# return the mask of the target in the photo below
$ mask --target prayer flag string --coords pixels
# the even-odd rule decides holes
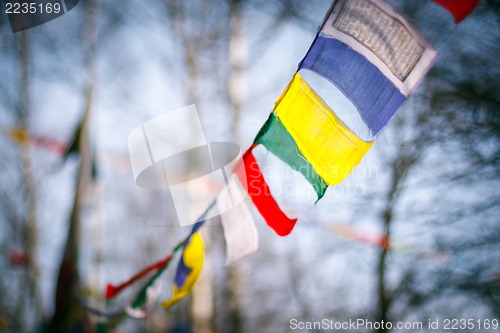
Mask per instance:
[[[306,69],[325,78],[339,89],[353,104],[374,137],[378,135],[422,80],[437,58],[437,53],[404,16],[383,0],[336,0],[329,10],[318,33],[305,56],[300,63],[291,81],[276,102],[273,110],[251,146],[232,170],[266,223],[280,236],[287,236],[296,225],[298,219],[288,217],[278,205],[253,153],[255,146],[260,144],[304,177],[314,189],[319,200],[323,197],[328,186],[339,184],[360,162],[375,141],[363,141],[344,123],[329,105],[319,96],[299,74]],[[182,248],[182,253],[177,266],[171,298],[163,302],[162,306],[167,309],[189,294],[201,273],[204,256],[204,245],[199,230],[206,220],[201,217],[186,238],[179,243],[167,257],[143,269],[128,280],[117,286],[110,284],[106,287],[105,298],[109,300],[128,287],[151,273],[155,272],[127,309],[130,316],[142,316],[153,298],[158,277],[164,272],[175,253]],[[225,215],[223,222],[228,250],[228,262],[233,262],[257,249],[258,236],[246,206],[241,201],[240,211]],[[388,236],[369,237],[351,228],[337,226],[332,231],[341,236],[388,249],[390,245]],[[479,0],[433,0],[453,14],[457,23],[470,13],[477,4]],[[227,204],[220,197],[213,201],[202,216],[206,215],[216,202],[219,208]],[[252,234],[244,240],[238,232],[238,227]],[[14,136],[20,142],[26,139],[21,132]],[[232,224],[228,219],[242,219],[240,225]],[[238,239],[243,239],[239,248]]]

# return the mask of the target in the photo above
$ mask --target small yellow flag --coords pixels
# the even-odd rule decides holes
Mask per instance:
[[[193,288],[201,273],[204,257],[204,244],[199,232],[195,232],[190,238],[189,243],[184,250],[181,260],[183,263],[182,267],[190,269],[190,271],[183,281],[183,284],[179,286],[175,282],[173,289],[172,297],[161,304],[164,309],[167,310],[189,294]],[[181,264],[180,264],[176,274],[179,275],[181,271],[186,272],[181,269]]]

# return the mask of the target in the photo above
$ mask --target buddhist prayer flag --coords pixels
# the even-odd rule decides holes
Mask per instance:
[[[105,294],[106,299],[113,298],[122,290],[149,274],[153,274],[126,311],[131,317],[144,317],[153,305],[159,292],[158,278],[166,269],[173,255],[182,248],[182,254],[176,270],[171,298],[161,304],[167,310],[190,293],[201,273],[204,259],[204,245],[199,230],[215,203],[221,216],[227,248],[227,265],[231,264],[258,249],[258,233],[242,192],[246,191],[267,224],[280,236],[287,236],[296,225],[297,219],[288,217],[278,205],[253,154],[253,149],[260,144],[304,177],[312,185],[319,200],[323,197],[328,186],[339,184],[358,165],[373,143],[359,137],[339,118],[331,107],[318,95],[300,75],[301,71],[308,70],[325,78],[334,85],[352,102],[374,137],[378,134],[421,81],[436,59],[437,53],[408,21],[382,0],[336,0],[327,14],[320,30],[294,76],[277,101],[268,119],[257,135],[253,144],[232,168],[233,174],[228,184],[225,172],[221,173],[227,185],[194,226],[185,240],[180,242],[169,256],[145,268],[127,281],[118,286],[108,285]],[[348,226],[336,225],[331,229],[337,235],[386,249],[391,246],[387,235],[370,235]],[[433,0],[453,13],[457,23],[472,11],[479,0]],[[24,130],[14,130],[9,134],[16,142],[25,143],[31,138]],[[140,145],[152,156],[143,125],[137,132],[141,135]],[[55,147],[51,141],[40,139],[36,143],[46,146]],[[157,187],[157,181],[142,183],[147,187]],[[68,147],[65,157],[73,151],[74,142]],[[141,157],[139,174],[146,170]],[[162,148],[165,140],[161,139],[157,142]]]
[[[301,152],[293,138],[287,131],[278,117],[272,112],[255,139],[254,144],[261,144],[266,147],[267,150],[274,154],[293,169],[301,173],[309,182],[313,187],[317,195],[318,200],[322,198],[327,190],[328,186],[324,179],[319,176],[314,169]]]
[[[230,191],[231,195],[225,195],[221,192],[217,199],[217,205],[220,211],[225,212],[221,214],[221,220],[224,231],[224,235],[226,242],[227,254],[226,265],[230,265],[250,254],[254,252],[258,249],[258,233],[249,209],[244,201],[243,189],[234,175],[229,182],[228,187],[222,191]],[[235,207],[229,198],[235,198],[235,202],[240,202]]]
[[[310,50],[303,61],[300,68],[312,70],[334,83],[343,94],[350,99],[373,134],[378,133],[407,98],[394,86],[395,85],[363,56],[339,40],[318,35]]]
[[[134,302],[130,306],[126,307],[125,311],[128,316],[139,319],[141,318],[145,318],[148,314],[153,308],[156,301],[161,291],[161,285],[159,280],[155,279],[153,283],[147,285],[140,293]]]
[[[298,69],[308,69],[326,78],[340,89],[352,102],[371,131],[374,136],[384,127],[400,106],[419,83],[435,61],[437,53],[408,21],[385,2],[378,0],[340,0],[335,3],[327,17],[320,32],[300,65]]]
[[[433,0],[438,4],[446,9],[454,16],[456,25],[459,23],[472,12],[479,2],[479,0]]]
[[[183,252],[178,265],[175,277],[173,290],[171,298],[163,302],[162,305],[165,309],[168,309],[185,297],[190,293],[201,273],[204,257],[204,244],[198,230],[205,221],[202,221],[195,224],[190,234],[184,244]]]
[[[333,185],[340,183],[359,163],[374,142],[365,142],[349,129],[334,112],[314,91],[297,72],[290,83],[276,103],[274,112],[281,121],[288,132],[294,140],[300,150],[319,176],[328,184]]]
[[[15,142],[19,144],[25,144],[31,142],[35,145],[40,147],[51,151],[59,155],[64,155],[66,152],[66,145],[62,143],[57,140],[37,135],[32,135],[22,128],[15,127],[7,130],[8,136]]]
[[[123,290],[134,283],[138,281],[150,273],[154,271],[163,271],[164,268],[166,268],[172,257],[170,253],[166,258],[159,261],[143,269],[128,280],[117,286],[110,284],[107,285],[104,296],[107,300],[115,297]]]
[[[242,163],[241,162],[235,165],[235,171],[239,180],[248,193],[255,206],[269,226],[280,236],[285,236],[289,234],[295,226],[297,219],[291,219],[286,216],[272,196],[268,185],[252,152],[255,146],[252,146],[244,153]]]

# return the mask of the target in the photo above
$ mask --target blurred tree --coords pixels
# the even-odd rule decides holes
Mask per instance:
[[[37,185],[32,148],[28,133],[33,126],[32,121],[33,100],[32,85],[34,75],[32,67],[34,63],[30,31],[25,31],[13,36],[4,38],[2,43],[9,50],[4,55],[4,60],[14,65],[2,72],[10,82],[3,82],[0,106],[8,112],[4,114],[14,128],[19,128],[19,135],[10,135],[10,139],[19,148],[18,153],[5,155],[13,159],[5,159],[3,165],[6,176],[13,180],[12,184],[6,184],[2,198],[2,217],[8,224],[2,228],[4,236],[2,248],[7,260],[3,265],[13,267],[13,272],[3,267],[1,271],[12,273],[3,275],[0,280],[0,293],[6,296],[0,302],[0,313],[6,317],[6,326],[16,331],[27,331],[33,329],[39,321],[42,314],[37,257],[38,241]],[[16,260],[15,256],[22,257]]]
[[[492,254],[499,250],[500,242],[494,216],[498,215],[499,196],[494,193],[478,197],[471,192],[456,196],[447,194],[463,192],[465,188],[478,188],[488,194],[499,180],[498,163],[500,152],[498,144],[499,116],[496,110],[500,102],[496,93],[500,87],[498,54],[500,42],[499,18],[493,3],[485,2],[475,15],[470,17],[468,22],[450,31],[435,23],[440,21],[429,19],[427,5],[414,4],[404,7],[423,29],[436,40],[441,57],[427,78],[423,87],[406,110],[399,114],[388,130],[393,133],[392,140],[399,143],[395,146],[396,152],[383,156],[390,171],[384,207],[379,216],[386,234],[390,236],[396,224],[415,223],[419,220],[430,229],[428,233],[424,233],[419,237],[433,237],[438,251],[450,253],[452,261],[443,267],[435,268],[427,262],[401,265],[401,258],[394,258],[390,249],[381,249],[378,262],[378,313],[377,320],[392,321],[415,317],[415,313],[429,314],[424,309],[438,301],[457,296],[467,298],[472,297],[490,311],[474,314],[487,317],[498,313],[500,284],[492,275],[499,263]],[[433,181],[420,181],[415,184],[409,179],[421,179],[436,152],[459,162],[442,172],[442,167],[448,164],[443,161],[434,172]],[[466,313],[461,302],[454,302],[443,309],[442,316],[462,317],[458,313]],[[434,198],[434,207],[424,205],[418,193],[425,193]],[[457,261],[467,260],[467,272],[460,272],[464,267],[457,267]],[[402,205],[407,211],[411,206],[422,207],[423,211],[413,210],[411,214],[400,209]],[[399,279],[390,282],[389,275],[398,271]],[[388,332],[388,329],[380,329],[376,332]],[[462,232],[457,232],[456,228],[464,228]],[[473,252],[483,254],[474,257]],[[421,319],[426,320],[425,315],[420,315]],[[401,203],[408,200],[413,204]]]
[[[75,140],[79,159],[75,193],[63,255],[59,267],[55,298],[55,308],[49,326],[49,332],[68,332],[76,329],[83,331],[85,326],[85,318],[82,306],[82,295],[79,287],[80,283],[79,264],[80,230],[81,226],[82,211],[89,196],[92,183],[92,168],[93,156],[90,138],[90,118],[93,108],[96,83],[95,68],[95,63],[99,9],[99,0],[91,0],[86,3],[86,15],[83,28],[82,36],[85,53],[84,60],[84,70],[87,76],[85,91],[84,105],[82,118],[77,130]]]
[[[213,230],[207,256],[213,261],[212,273],[200,294],[207,305],[203,318],[190,318],[187,301],[165,314],[159,307],[147,320],[122,322],[121,331],[164,331],[174,326],[187,332],[186,321],[198,331],[239,332],[283,331],[292,316],[312,321],[321,315],[335,319],[367,317],[376,320],[425,320],[430,315],[455,315],[469,311],[472,303],[477,318],[499,313],[498,246],[498,188],[499,82],[499,7],[497,1],[483,1],[477,12],[454,30],[450,18],[431,3],[395,1],[435,43],[442,56],[422,88],[390,124],[374,149],[381,176],[367,183],[374,189],[354,202],[333,202],[331,194],[310,213],[319,223],[312,228],[300,225],[291,237],[280,241],[270,233],[263,235],[259,253],[248,259],[252,271],[245,271],[242,264],[230,269],[220,267],[224,245],[221,229]],[[184,84],[174,103],[198,103],[203,120],[213,117],[228,141],[245,142],[240,124],[248,113],[260,113],[256,97],[248,98],[250,87],[258,86],[263,91],[274,89],[274,83],[262,82],[249,75],[260,58],[290,26],[304,27],[313,35],[325,12],[325,2],[239,0],[166,1],[147,4],[112,1],[96,5],[97,0],[88,0],[79,5],[88,15],[71,28],[56,21],[45,29],[16,34],[15,38],[3,21],[0,29],[3,62],[14,66],[1,66],[0,99],[2,125],[34,128],[29,116],[35,107],[33,89],[49,82],[63,82],[75,89],[83,104],[79,145],[78,179],[61,260],[51,332],[68,331],[69,326],[83,323],[80,264],[81,241],[78,234],[90,182],[90,115],[96,113],[97,71],[110,96],[101,94],[108,104],[121,111],[112,121],[129,129],[115,118],[134,117],[134,128],[144,116],[141,94],[158,105],[163,102],[144,94],[155,81],[139,77],[147,62],[162,76]],[[0,242],[3,254],[19,247],[29,254],[28,268],[14,267],[5,257],[0,258],[0,331],[5,324],[10,331],[30,332],[41,319],[41,311],[37,306],[37,267],[34,256],[36,245],[37,212],[45,214],[36,204],[37,183],[46,174],[35,176],[30,146],[21,144],[19,154],[2,138],[1,147],[4,158],[0,163],[2,180]],[[162,233],[143,228],[139,231],[133,222],[165,218],[164,199],[158,192],[147,196],[127,188],[122,178],[114,172],[107,175],[114,222],[105,269],[121,272],[125,265],[141,265],[181,236],[169,230],[167,241]],[[324,230],[342,207],[378,225],[396,242],[401,235],[412,234],[416,248],[403,255],[397,248],[365,250],[353,244],[332,241]],[[121,230],[131,229],[134,246],[121,239]],[[62,61],[56,66],[46,61],[53,56]],[[336,261],[347,261],[341,275]],[[162,38],[152,38],[159,24]],[[165,60],[162,73],[155,57]],[[364,285],[373,285],[368,294]],[[139,39],[131,37],[139,29]],[[292,72],[281,75],[284,81]]]

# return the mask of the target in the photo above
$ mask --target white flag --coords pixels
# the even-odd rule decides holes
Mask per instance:
[[[217,199],[218,210],[222,212],[221,217],[226,242],[227,254],[226,265],[230,265],[242,258],[254,252],[258,249],[258,233],[254,222],[248,207],[244,201],[245,194],[243,189],[234,175],[229,182],[229,184],[219,195]]]

